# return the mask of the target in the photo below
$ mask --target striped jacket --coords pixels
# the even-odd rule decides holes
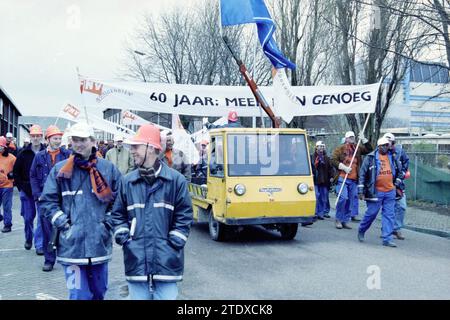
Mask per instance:
[[[184,265],[184,256],[183,249],[189,235],[191,225],[193,221],[193,215],[191,199],[187,187],[187,182],[183,175],[162,162],[156,174],[156,180],[151,186],[141,178],[138,169],[133,171],[122,178],[120,189],[112,211],[112,219],[115,236],[120,233],[128,234],[130,238],[123,245],[123,249],[126,279],[130,281],[147,281],[151,279],[159,281],[174,282],[182,280]]]
[[[44,185],[43,191],[39,199],[40,208],[45,216],[55,226],[61,225],[64,220],[69,219],[70,228],[59,233],[57,249],[57,261],[66,265],[84,265],[105,263],[111,259],[112,251],[112,229],[110,219],[110,212],[112,204],[103,203],[97,198],[93,191],[88,171],[82,170],[75,165],[71,179],[57,178],[58,171],[66,164],[67,160],[63,160],[53,167]],[[109,161],[97,158],[97,168],[108,184],[115,196],[119,186],[121,175],[118,169]]]

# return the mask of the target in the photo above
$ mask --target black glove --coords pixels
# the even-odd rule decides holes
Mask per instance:
[[[116,234],[115,237],[115,241],[117,244],[122,246],[123,245],[130,239],[130,235],[129,231],[125,231],[127,232],[121,232]]]
[[[11,172],[7,174],[7,178],[10,180],[14,179],[14,177],[13,172]]]
[[[70,227],[69,220],[66,214],[64,214],[60,216],[55,220],[54,225],[59,231],[66,231]]]
[[[178,250],[180,250],[184,247],[185,243],[185,241],[179,237],[171,234],[169,234],[169,239],[168,239],[171,246]]]

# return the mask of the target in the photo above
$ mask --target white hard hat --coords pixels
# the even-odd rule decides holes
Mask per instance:
[[[7,132],[6,134],[6,138],[13,138],[13,134],[11,132]]]
[[[355,135],[353,131],[349,131],[345,133],[345,138],[354,137],[355,137]]]
[[[385,137],[381,137],[383,138],[379,138],[377,142],[378,147],[379,146],[382,145],[389,144],[389,140]]]
[[[316,147],[319,146],[324,146],[326,145],[322,142],[324,141],[320,141],[320,140],[316,142]]]
[[[72,137],[77,137],[84,138],[93,137],[95,136],[93,127],[89,126],[87,123],[83,122],[79,122],[72,126],[71,125],[69,136]]]
[[[114,137],[114,141],[117,141],[115,142],[120,141],[124,141],[124,137],[121,135],[117,135]]]
[[[395,136],[391,133],[387,133],[382,136],[388,139],[388,140],[392,142],[393,141],[395,141]]]

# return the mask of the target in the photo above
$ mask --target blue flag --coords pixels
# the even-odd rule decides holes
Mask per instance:
[[[275,68],[286,68],[295,69],[295,64],[289,61],[281,52],[278,48],[272,36],[275,30],[275,25],[263,0],[221,0],[221,20],[222,26],[226,26],[250,23],[257,23],[258,36],[264,52]]]

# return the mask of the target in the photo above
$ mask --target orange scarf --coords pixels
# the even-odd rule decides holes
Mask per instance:
[[[96,167],[97,159],[94,153],[93,155],[90,156],[89,160],[83,160],[79,158],[75,158],[75,155],[71,155],[68,159],[66,163],[60,170],[58,174],[58,178],[62,178],[71,179],[74,165],[77,165],[80,169],[84,170],[89,171],[90,178],[92,187],[95,194],[100,201],[107,203],[111,202],[114,199],[112,190],[111,190],[106,181]]]
[[[60,149],[58,149],[54,151],[48,150],[47,150],[49,154],[51,157],[52,166],[54,166],[56,162],[56,156],[60,153]]]
[[[166,158],[167,158],[169,168],[170,166],[171,168],[173,163],[172,156],[172,150],[167,150],[165,153]]]

